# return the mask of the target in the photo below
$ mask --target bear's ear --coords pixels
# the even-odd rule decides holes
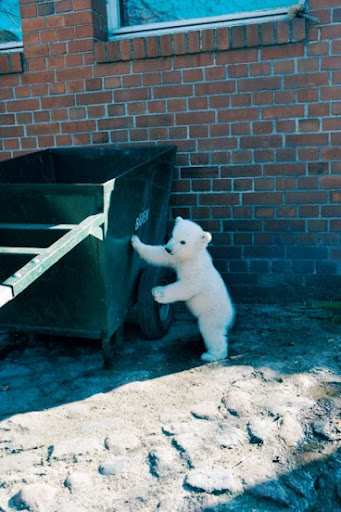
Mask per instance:
[[[203,242],[204,243],[208,244],[212,239],[212,235],[208,232],[203,232],[202,236],[201,237],[201,238]]]
[[[175,220],[175,224],[176,224],[184,219],[180,216],[178,216]]]

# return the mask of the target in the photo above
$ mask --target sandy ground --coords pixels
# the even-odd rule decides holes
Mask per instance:
[[[195,322],[181,308],[168,335],[157,341],[145,341],[136,327],[126,329],[124,344],[116,354],[112,370],[103,370],[101,348],[97,343],[75,340],[38,338],[29,340],[19,336],[9,341],[4,337],[0,344],[0,511],[29,510],[33,512],[137,511],[275,511],[279,510],[341,512],[341,327],[329,310],[301,306],[239,305],[236,324],[231,334],[230,358],[222,362],[202,364],[199,357],[203,347]]]

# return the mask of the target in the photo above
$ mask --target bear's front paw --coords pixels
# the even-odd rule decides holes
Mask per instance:
[[[131,242],[132,246],[136,251],[140,246],[142,244],[138,236],[134,235],[131,238]]]
[[[167,303],[165,295],[165,292],[164,287],[159,286],[152,289],[152,294],[156,302],[163,304]]]

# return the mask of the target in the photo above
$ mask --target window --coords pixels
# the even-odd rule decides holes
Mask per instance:
[[[206,27],[212,25],[216,26],[230,24],[250,23],[271,17],[282,17],[287,14],[288,7],[293,4],[295,0],[163,0],[108,0],[108,15],[109,35],[116,38],[131,36],[143,36],[154,33],[165,33],[183,31],[185,27],[193,29]]]
[[[19,0],[0,0],[0,50],[7,49],[17,48],[22,46],[22,35],[20,13],[19,4]]]

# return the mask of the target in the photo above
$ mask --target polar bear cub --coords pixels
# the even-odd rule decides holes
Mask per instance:
[[[153,246],[142,243],[138,237],[134,235],[131,240],[133,247],[141,257],[149,263],[156,266],[165,266],[173,268],[177,275],[178,280],[174,283],[164,286],[153,287],[152,294],[157,302],[163,304],[172,303],[178,301],[185,301],[189,309],[198,320],[199,328],[205,343],[206,351],[201,356],[202,360],[209,362],[225,359],[228,354],[228,329],[232,326],[235,314],[233,304],[223,281],[220,275],[213,265],[212,260],[207,250],[207,246],[211,239],[211,234],[203,231],[199,225],[191,221],[177,217],[171,238],[165,246]]]

